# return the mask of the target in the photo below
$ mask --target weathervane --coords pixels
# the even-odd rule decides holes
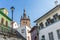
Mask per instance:
[[[58,5],[58,0],[56,0],[55,3],[55,5]]]

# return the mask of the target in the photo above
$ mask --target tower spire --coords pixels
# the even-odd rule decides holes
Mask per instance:
[[[23,18],[26,18],[26,10],[24,8]]]

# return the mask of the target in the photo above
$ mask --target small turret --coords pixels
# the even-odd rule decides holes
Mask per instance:
[[[22,15],[21,18],[22,20]]]
[[[30,17],[28,15],[28,20],[30,20]]]

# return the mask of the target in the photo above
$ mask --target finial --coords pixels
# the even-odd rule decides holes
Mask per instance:
[[[58,0],[56,0],[55,3],[55,5],[58,5]]]
[[[24,9],[24,13],[26,13],[25,7]]]
[[[23,18],[26,18],[26,11],[24,7]]]

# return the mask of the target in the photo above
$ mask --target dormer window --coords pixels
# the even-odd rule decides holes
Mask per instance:
[[[54,15],[53,16],[54,21],[57,21],[58,19],[58,13],[57,13]]]
[[[44,26],[42,22],[40,24],[40,29],[44,28]]]
[[[54,23],[54,19],[51,19],[51,23]]]
[[[51,19],[49,17],[47,20],[48,24],[51,24]]]
[[[46,24],[46,26],[50,25],[51,24],[51,20],[52,19],[48,18],[45,24]]]

